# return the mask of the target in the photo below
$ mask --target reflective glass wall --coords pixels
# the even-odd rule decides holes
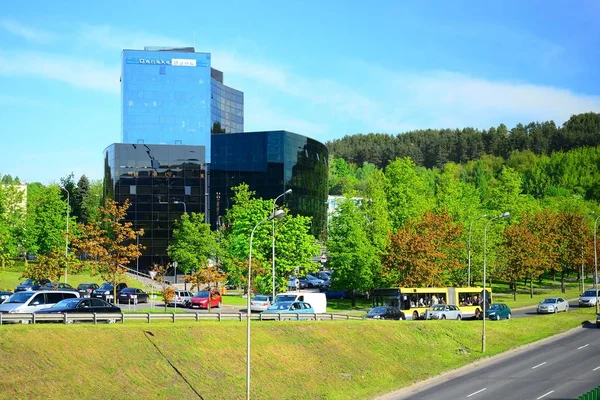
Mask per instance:
[[[227,208],[231,206],[232,188],[246,182],[258,197],[273,199],[288,189],[292,189],[292,194],[285,197],[285,203],[292,213],[312,217],[311,233],[320,239],[325,235],[327,210],[328,180],[328,150],[324,144],[301,135],[285,131],[212,134],[212,154],[210,190],[211,204],[211,219],[214,228],[218,216],[224,216]]]
[[[205,162],[205,150],[204,146],[128,144],[113,144],[104,151],[105,161],[104,194],[122,204],[128,199],[132,202],[125,219],[133,223],[134,229],[144,228],[145,234],[138,239],[146,248],[139,260],[139,267],[145,270],[154,263],[165,265],[169,260],[167,254],[167,247],[172,236],[173,222],[181,217],[183,211],[209,214],[207,201],[207,166]],[[135,262],[129,266],[135,269]]]
[[[165,51],[123,50],[122,57],[121,91],[122,97],[122,143],[202,145],[206,147],[208,159],[210,155],[211,111],[211,59],[209,53],[198,53],[189,48],[188,51]]]
[[[211,107],[212,129],[212,133],[221,133],[244,132],[244,126],[243,119],[244,115],[244,101],[243,92],[234,89],[223,84],[223,73],[212,68],[211,95]]]

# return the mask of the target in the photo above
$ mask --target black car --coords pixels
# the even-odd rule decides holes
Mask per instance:
[[[82,298],[90,298],[94,290],[99,288],[99,285],[95,283],[83,283],[78,285],[77,290]]]
[[[148,294],[142,290],[137,288],[127,287],[120,291],[118,295],[118,303],[128,303],[132,304],[143,303],[148,303]]]
[[[379,306],[373,308],[367,313],[366,318],[375,319],[406,320],[405,314],[397,307],[389,306]]]
[[[114,293],[114,289],[112,284],[108,282],[104,282],[99,288],[94,290],[92,294],[92,298],[99,298],[106,301],[113,299]],[[118,297],[121,290],[127,288],[126,284],[121,282],[117,284],[116,289],[116,293]]]
[[[0,304],[1,304],[13,294],[12,292],[8,291],[0,291]]]
[[[47,279],[42,279],[38,280],[34,279],[27,279],[24,281],[19,285],[15,288],[15,292],[26,291],[39,290],[42,286],[47,284],[51,281]]]
[[[43,285],[39,286],[34,286],[34,290],[63,290],[72,291],[76,292],[77,290],[70,285],[70,284],[62,282],[50,282]]]
[[[70,298],[60,301],[49,308],[44,309],[34,312],[37,314],[60,313],[121,313],[121,309],[118,307],[99,299]]]

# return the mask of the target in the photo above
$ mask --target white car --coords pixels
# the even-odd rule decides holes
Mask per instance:
[[[553,297],[551,298],[547,298],[537,305],[537,314],[546,313],[557,313],[562,311],[567,312],[569,308],[568,302],[564,299],[560,297]]]
[[[250,308],[251,312],[256,311],[261,312],[266,310],[270,307],[273,302],[272,301],[272,296],[270,295],[255,295],[253,299],[252,298],[250,304]]]
[[[439,305],[435,305],[425,311],[423,315],[423,319],[440,320],[453,319],[458,320],[462,320],[462,313],[458,307],[454,305],[449,305],[441,304]]]
[[[580,307],[588,307],[595,306],[596,304],[596,294],[595,290],[591,289],[592,290],[586,290],[580,297],[578,302]]]

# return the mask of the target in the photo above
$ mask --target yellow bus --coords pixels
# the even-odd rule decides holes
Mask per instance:
[[[462,313],[462,318],[479,318],[483,308],[483,288],[479,287],[430,287],[426,288],[395,288],[373,289],[373,306],[387,305],[399,307],[405,314],[407,319],[412,319],[414,320],[423,318],[426,310],[436,304],[448,304],[458,306]],[[487,293],[486,298],[488,305],[492,302],[491,288],[486,288]]]

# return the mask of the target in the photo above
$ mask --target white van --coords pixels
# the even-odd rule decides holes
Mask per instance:
[[[50,307],[63,299],[76,298],[80,297],[78,292],[73,291],[51,290],[44,290],[40,291],[25,291],[14,293],[0,305],[0,313],[33,313],[36,311]]]
[[[275,304],[276,302],[291,301],[303,301],[309,303],[312,307],[316,313],[326,313],[327,301],[325,293],[297,292],[288,292],[286,293],[281,293],[276,295]]]

